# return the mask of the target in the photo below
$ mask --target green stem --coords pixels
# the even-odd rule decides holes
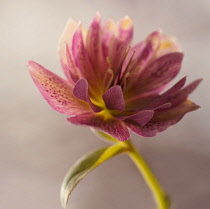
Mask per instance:
[[[133,144],[129,141],[122,142],[128,147],[129,147],[129,151],[128,154],[135,164],[141,173],[145,180],[147,184],[151,190],[155,198],[157,205],[157,209],[169,209],[170,205],[169,199],[166,195],[155,177],[151,171],[147,164],[143,158],[136,149]]]

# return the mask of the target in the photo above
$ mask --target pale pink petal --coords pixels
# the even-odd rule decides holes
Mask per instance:
[[[155,111],[155,113],[153,117],[146,125],[142,126],[138,123],[134,121],[132,121],[126,120],[126,123],[129,128],[133,131],[139,135],[147,137],[151,137],[165,130],[170,127],[170,126],[175,124],[180,121],[185,114],[189,112],[194,111],[199,108],[199,106],[192,102],[188,100],[186,100],[186,101],[179,105],[173,108],[163,109]]]
[[[156,57],[160,57],[166,54],[174,52],[181,52],[181,49],[177,42],[176,38],[168,36],[164,34],[161,34],[161,38],[160,41],[161,39],[160,45],[156,54]]]
[[[66,57],[68,64],[69,65],[63,66],[63,69],[66,69],[66,73],[69,78],[69,80],[70,80],[74,83],[78,82],[76,81],[78,80],[82,77],[79,69],[75,64],[75,62],[73,58],[72,54],[67,44],[66,47]]]
[[[101,110],[101,109],[92,103],[89,97],[88,88],[88,83],[86,79],[82,78],[81,79],[77,81],[73,90],[73,93],[77,98],[82,100],[88,103],[95,113],[96,112],[100,112]]]
[[[114,86],[107,90],[105,94],[102,97],[105,103],[107,108],[111,110],[119,110],[117,111],[122,112],[124,110],[125,106],[125,102],[123,96],[123,94],[121,86],[117,85],[115,86]]]
[[[102,46],[104,58],[108,57],[110,44],[111,44],[112,39],[114,39],[117,27],[115,22],[111,19],[108,19],[105,23],[102,29]]]
[[[68,115],[73,115],[82,113],[87,111],[90,109],[89,105],[79,101],[73,94],[72,91],[73,89],[71,85],[66,81],[33,61],[29,61],[28,65],[29,71],[34,82],[37,87],[46,101],[47,101],[52,108],[61,113]]]
[[[128,130],[125,124],[121,121],[119,121],[114,119],[106,120],[106,121],[101,117],[94,113],[88,112],[90,113],[81,114],[74,117],[68,118],[68,121],[73,124],[78,125],[86,126],[91,127],[95,129],[106,133],[112,136],[120,141],[124,141],[128,139],[129,139],[130,135]]]
[[[67,23],[63,32],[60,38],[58,46],[58,50],[60,58],[61,64],[63,68],[65,74],[68,79],[71,80],[71,78],[69,72],[71,69],[72,71],[72,66],[69,66],[69,63],[66,56],[66,48],[72,49],[71,48],[73,35],[77,28],[78,28],[79,24],[79,23],[71,19],[67,22]]]
[[[128,44],[129,43],[130,43],[133,37],[133,23],[131,19],[129,18],[131,17],[126,16],[119,22],[118,26],[117,39],[122,41]]]

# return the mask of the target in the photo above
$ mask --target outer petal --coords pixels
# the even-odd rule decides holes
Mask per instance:
[[[35,84],[41,93],[44,98],[49,103],[52,108],[61,113],[68,115],[73,115],[85,112],[91,108],[86,104],[82,102],[81,102],[73,95],[72,91],[72,87],[69,83],[53,73],[33,61],[29,61],[28,65],[30,73]]]
[[[115,120],[116,119],[105,120],[101,117],[96,114],[89,112],[90,113],[86,113],[78,115],[74,117],[68,118],[68,121],[73,124],[78,125],[88,126],[100,131],[102,131],[112,136],[120,141],[124,141],[128,139],[129,139],[130,135],[128,130],[125,124],[121,121]]]
[[[119,110],[117,111],[122,112],[124,110],[125,106],[125,102],[123,96],[123,94],[121,86],[115,85],[117,86],[114,86],[107,90],[105,94],[102,96],[107,108],[111,110]]]
[[[73,35],[77,28],[78,28],[79,24],[79,23],[71,19],[67,21],[67,23],[63,32],[60,38],[58,46],[58,50],[60,57],[61,64],[63,68],[65,74],[68,79],[71,80],[71,78],[69,72],[69,71],[73,70],[74,72],[74,67],[69,65],[69,63],[67,59],[66,52],[66,48],[71,48]]]
[[[196,80],[190,84],[185,87],[181,90],[175,94],[170,96],[168,99],[168,101],[172,103],[173,106],[175,106],[181,103],[187,99],[188,95],[192,93],[195,90],[202,80],[203,79],[198,79]]]
[[[137,89],[139,89],[141,93],[142,92],[147,92],[158,89],[164,86],[170,81],[179,73],[183,56],[183,55],[184,54],[176,52],[178,53],[173,53],[165,55],[156,60],[149,65],[142,73],[138,81],[139,83]]]
[[[186,100],[186,101],[179,105],[173,108],[166,109],[162,109],[155,111],[155,115],[153,117],[146,125],[142,126],[138,123],[134,121],[128,120],[126,120],[126,123],[130,129],[139,135],[147,137],[151,137],[165,130],[172,125],[173,125],[180,121],[184,115],[188,112],[194,111],[195,110],[199,108],[199,106],[189,100]]]

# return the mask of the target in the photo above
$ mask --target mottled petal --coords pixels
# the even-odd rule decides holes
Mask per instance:
[[[128,139],[129,139],[130,135],[128,130],[125,124],[121,121],[116,120],[114,119],[106,120],[106,121],[101,117],[96,114],[89,112],[90,113],[81,114],[74,117],[68,118],[68,121],[73,124],[78,125],[88,126],[100,131],[104,132],[112,136],[120,141],[124,141]]]
[[[73,89],[71,85],[66,81],[33,61],[29,61],[28,66],[32,79],[44,98],[49,104],[52,108],[61,113],[68,115],[72,115],[79,114],[85,112],[90,109],[88,105],[81,102],[73,95],[72,91]]]
[[[141,91],[151,91],[155,89],[159,88],[163,86],[173,79],[179,72],[180,71],[183,54],[181,53],[176,52],[174,53],[168,54],[161,57],[156,60],[147,67],[142,73],[140,78],[139,83],[141,83]]]
[[[68,48],[71,48],[73,35],[77,28],[78,28],[79,24],[79,23],[71,19],[67,22],[67,23],[63,32],[60,38],[58,46],[58,50],[60,58],[61,64],[63,68],[65,74],[68,79],[71,80],[71,78],[69,72],[72,69],[67,60],[66,53],[66,46],[67,44]]]
[[[82,78],[81,79],[77,81],[73,90],[74,96],[88,103],[95,113],[96,112],[100,112],[101,110],[100,108],[94,105],[91,101],[89,97],[88,90],[88,83],[86,79]]]
[[[117,111],[122,112],[124,110],[125,106],[125,102],[123,96],[123,94],[121,86],[117,85],[115,86],[114,86],[107,90],[105,94],[102,97],[105,103],[107,108],[111,110],[119,110]]]
[[[104,78],[104,74],[107,70],[108,66],[108,64],[105,57],[103,56],[102,41],[102,33],[101,22],[101,18],[100,14],[97,13],[90,26],[88,30],[87,36],[86,39],[86,45],[89,56],[92,66],[96,69],[100,69],[100,71],[95,71],[97,74],[98,79],[103,80]]]
[[[75,62],[76,65],[80,70],[81,75],[87,80],[91,91],[97,92],[99,95],[102,91],[103,87],[102,82],[99,81],[97,76],[98,74],[97,69],[94,69],[91,64],[88,55],[87,50],[84,43],[82,31],[81,27],[79,27],[74,34],[73,39],[72,48],[72,52]]]
[[[165,130],[170,127],[170,126],[175,124],[180,121],[185,114],[189,112],[194,111],[199,108],[199,106],[189,100],[186,100],[186,101],[179,105],[173,108],[157,110],[154,115],[153,117],[146,125],[142,126],[136,122],[134,121],[126,121],[126,123],[130,129],[139,135],[147,137],[151,137]]]

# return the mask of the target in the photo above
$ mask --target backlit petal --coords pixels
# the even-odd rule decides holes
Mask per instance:
[[[79,23],[71,19],[67,22],[67,23],[63,32],[60,38],[58,46],[58,50],[60,58],[61,64],[63,68],[65,74],[68,79],[71,80],[69,73],[70,69],[71,71],[71,66],[69,66],[69,64],[67,60],[66,53],[66,45],[70,50],[71,48],[73,35],[77,28],[78,28],[79,24]]]

